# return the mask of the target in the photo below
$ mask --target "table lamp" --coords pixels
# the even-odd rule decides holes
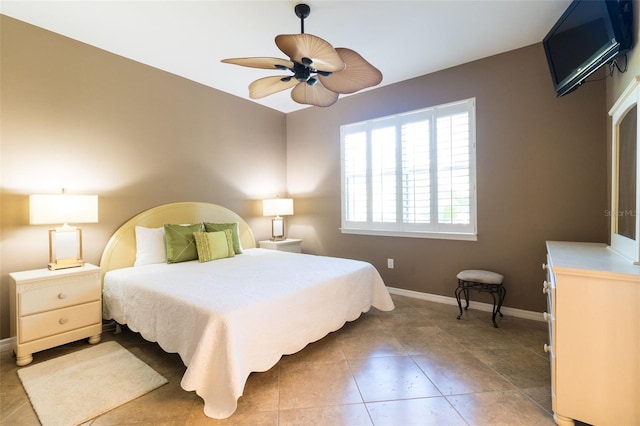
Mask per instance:
[[[269,199],[263,200],[263,216],[275,216],[272,220],[272,236],[271,240],[274,241],[284,240],[286,238],[284,234],[284,219],[280,216],[293,215],[294,211],[293,206],[293,200],[289,198],[276,198],[274,199]]]

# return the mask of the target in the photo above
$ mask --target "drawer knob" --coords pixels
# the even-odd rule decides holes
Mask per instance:
[[[546,321],[550,321],[552,319],[552,315],[551,315],[546,312],[544,312],[543,315],[544,320]]]
[[[548,352],[547,353],[551,352],[552,348],[552,346],[547,344],[544,344],[544,352]]]
[[[64,299],[68,297],[67,293],[62,292],[58,294],[58,298],[60,299]]]
[[[547,270],[548,266],[546,263],[543,263],[542,265],[542,269],[545,270]]]
[[[59,320],[59,324],[62,325],[66,324],[68,321],[68,319],[66,318],[60,318]]]
[[[543,294],[548,294],[550,285],[547,281],[544,281],[543,284]]]

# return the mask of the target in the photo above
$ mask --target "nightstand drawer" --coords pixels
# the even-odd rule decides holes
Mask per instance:
[[[19,339],[21,343],[30,341],[95,324],[101,322],[101,301],[96,301],[90,303],[27,316],[19,319],[20,334]]]
[[[67,282],[49,286],[43,286],[37,289],[29,290],[19,293],[18,312],[19,316],[23,316],[45,311],[67,307],[101,299],[101,287],[99,281],[89,276],[83,276]]]

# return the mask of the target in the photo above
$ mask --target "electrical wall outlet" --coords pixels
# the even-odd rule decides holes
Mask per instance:
[[[387,265],[388,269],[394,269],[394,259],[389,258],[388,260],[387,258]]]

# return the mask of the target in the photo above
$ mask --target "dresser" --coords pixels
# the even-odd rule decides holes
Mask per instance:
[[[550,242],[547,245],[547,262],[543,267],[547,272],[547,278],[543,285],[543,292],[547,297],[547,311],[544,316],[549,325],[549,343],[543,347],[549,355],[551,367],[552,408],[557,425],[573,425],[575,420],[595,425],[640,425],[640,267],[619,255],[605,244],[592,243]]]
[[[10,323],[11,335],[15,336],[14,347],[17,366],[28,365],[33,359],[33,353],[56,346],[89,337],[89,343],[94,344],[100,341],[102,329],[102,318],[100,268],[89,263],[81,267],[71,268],[52,271],[47,269],[42,269],[10,273]]]

